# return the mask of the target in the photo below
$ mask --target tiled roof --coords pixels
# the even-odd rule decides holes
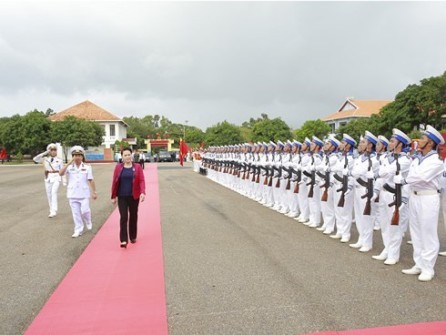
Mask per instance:
[[[391,100],[361,100],[347,99],[338,111],[325,117],[320,120],[325,121],[333,121],[339,119],[361,117],[369,117],[373,114],[379,113],[380,109],[391,102]]]
[[[50,116],[49,119],[53,121],[59,121],[63,120],[67,116],[73,116],[77,118],[93,121],[122,121],[120,118],[87,100],[83,102],[73,106],[67,109]]]

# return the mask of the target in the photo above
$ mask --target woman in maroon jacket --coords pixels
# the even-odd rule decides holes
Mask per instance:
[[[140,201],[144,201],[145,197],[145,180],[142,168],[139,164],[132,162],[132,151],[129,147],[122,150],[122,163],[117,164],[114,171],[111,195],[112,203],[116,204],[117,201],[120,214],[120,239],[122,248],[126,248],[128,243],[128,237],[130,237],[130,243],[136,243],[137,233],[138,207]]]

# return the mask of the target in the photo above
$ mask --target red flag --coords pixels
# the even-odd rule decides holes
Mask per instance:
[[[179,154],[180,158],[180,165],[183,166],[183,161],[186,156],[188,152],[188,148],[186,142],[184,140],[180,139],[180,145],[179,150],[180,150]]]

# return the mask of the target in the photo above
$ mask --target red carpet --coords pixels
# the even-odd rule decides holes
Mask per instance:
[[[156,165],[146,164],[145,172],[147,195],[146,200],[139,206],[138,240],[136,244],[130,244],[126,250],[119,247],[119,214],[117,208],[111,215],[36,317],[25,333],[27,335],[67,335],[74,334],[79,335],[90,334],[95,335],[142,334],[161,335],[168,334],[164,280],[158,182],[158,175]]]
[[[421,323],[402,325],[384,327],[363,329],[340,331],[329,331],[307,334],[308,335],[446,335],[446,322],[429,322],[427,323]]]

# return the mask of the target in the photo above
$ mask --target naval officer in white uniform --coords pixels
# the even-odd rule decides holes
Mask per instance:
[[[44,178],[46,192],[49,206],[49,213],[48,217],[52,218],[56,216],[58,208],[58,190],[60,185],[61,179],[59,172],[63,165],[63,160],[57,157],[57,144],[51,143],[47,146],[46,151],[34,157],[33,160],[36,163],[43,163],[45,179]]]
[[[62,177],[66,172],[68,179],[67,194],[72,212],[74,224],[74,232],[72,236],[74,238],[81,236],[84,229],[84,223],[89,231],[92,229],[91,213],[89,201],[91,195],[93,199],[97,199],[97,195],[91,167],[85,163],[85,150],[80,146],[75,146],[70,150],[73,157],[69,163],[61,169],[59,173]]]
[[[399,174],[394,177],[394,183],[407,184],[410,186],[409,200],[409,219],[410,231],[413,244],[413,257],[415,264],[412,268],[401,270],[405,274],[419,275],[419,281],[429,281],[433,279],[435,273],[434,268],[438,256],[439,248],[438,225],[440,202],[440,197],[441,179],[443,171],[443,163],[436,150],[439,144],[444,144],[445,141],[439,132],[431,126],[428,125],[421,138],[417,149],[420,153],[413,160],[410,166],[408,176],[405,178]]]

